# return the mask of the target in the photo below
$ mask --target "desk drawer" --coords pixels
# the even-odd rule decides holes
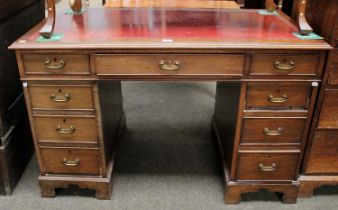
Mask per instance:
[[[253,75],[317,75],[321,72],[320,61],[320,54],[303,55],[291,54],[290,55],[284,54],[257,54],[253,56],[250,74]]]
[[[338,84],[338,50],[335,50],[331,53],[335,53],[334,54],[331,64],[330,62],[330,67],[329,80],[328,80],[330,84]]]
[[[322,104],[321,111],[320,113],[317,127],[319,128],[328,129],[338,129],[338,90],[336,89],[327,89],[324,94],[324,98]]]
[[[100,170],[99,149],[90,149],[68,148],[45,148],[40,149],[46,173],[57,174],[79,174],[98,175],[100,174]]]
[[[93,110],[93,102],[92,87],[88,85],[89,86],[81,86],[53,85],[29,85],[29,91],[31,100],[32,108],[35,109],[75,109],[80,110],[86,109]]]
[[[310,84],[303,83],[293,84],[284,84],[280,82],[276,82],[272,83],[249,83],[247,88],[246,103],[246,109],[262,109],[260,110],[269,109],[300,109],[302,110],[307,109],[311,92],[311,88]]]
[[[24,70],[26,74],[90,74],[89,55],[85,54],[23,54],[23,60]]]
[[[316,131],[314,137],[310,152],[309,158],[308,160],[306,170],[305,168],[306,173],[338,173],[338,133],[337,129],[332,131]]]
[[[243,74],[245,56],[242,54],[216,54],[212,55],[190,54],[144,54],[140,55],[134,54],[127,55],[115,54],[96,54],[95,59],[96,71],[98,75],[141,75],[145,74],[162,75],[193,75],[200,74],[231,75],[239,76]]]
[[[335,48],[338,48],[338,20],[336,20],[336,25],[334,30],[333,31],[332,40],[331,38],[331,43],[334,47],[335,45]]]
[[[55,142],[56,141],[73,143],[71,142],[97,142],[98,136],[96,120],[94,116],[90,117],[73,117],[75,116],[51,117],[40,116],[38,117],[34,117],[36,130],[38,139],[40,141],[46,142],[51,141]]]
[[[275,153],[268,151],[261,153],[253,153],[249,152],[241,151],[239,155],[238,167],[237,172],[237,180],[295,180],[297,175],[300,154],[299,152],[295,153],[289,152],[279,153]]]
[[[272,118],[248,118],[244,119],[242,131],[241,143],[300,143],[300,139],[301,140],[306,119],[294,119]]]

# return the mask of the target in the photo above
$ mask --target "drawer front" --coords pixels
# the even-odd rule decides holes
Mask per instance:
[[[36,129],[37,135],[39,141],[50,141],[75,142],[97,142],[98,136],[96,121],[95,117],[71,117],[67,116],[61,117],[48,117],[41,116],[37,117],[34,117],[34,121]]]
[[[296,55],[274,54],[258,54],[253,56],[250,74],[253,75],[317,75],[319,70],[321,73],[321,67],[319,66],[320,62],[320,54],[306,55]]]
[[[153,55],[149,54],[137,55],[134,54],[130,55],[123,55],[115,54],[117,55],[105,54],[96,54],[95,59],[96,71],[98,75],[141,75],[145,74],[162,75],[193,75],[200,74],[231,75],[239,76],[243,74],[245,56],[241,54],[234,54],[228,55],[224,54],[210,55],[201,55],[197,54],[193,55],[189,54],[182,55],[174,54]]]
[[[240,152],[237,173],[237,180],[295,180],[297,175],[300,153],[250,153]]]
[[[242,143],[300,143],[300,139],[301,140],[306,119],[286,119],[276,118],[272,119],[258,118],[248,118],[243,121],[242,136]]]
[[[64,148],[41,148],[41,153],[44,164],[44,166],[46,173],[57,174],[78,174],[99,175],[100,173],[99,149],[86,149]]]
[[[335,27],[334,31],[333,32],[332,41],[331,39],[331,44],[337,48],[338,48],[338,40],[337,42],[338,38],[338,20],[336,20]]]
[[[325,128],[338,129],[338,90],[330,89],[326,90],[325,89],[324,97],[322,105],[318,123],[317,127],[320,128]]]
[[[315,134],[312,145],[306,169],[305,170],[306,173],[338,173],[338,131],[316,131]]]
[[[333,52],[334,54],[333,59],[330,65],[330,67],[329,80],[328,80],[330,84],[338,84],[338,50],[334,50]]]
[[[268,83],[258,84],[259,83],[253,84],[249,84],[247,88],[246,103],[246,109],[300,109],[302,110],[307,109],[310,95],[312,89],[310,85],[302,83],[303,84],[293,85],[286,84],[284,85],[277,82],[275,84],[271,83],[267,84]]]
[[[23,54],[23,60],[24,70],[26,74],[90,74],[89,55],[85,54],[73,54],[69,55],[57,54]]]
[[[29,85],[29,91],[31,100],[31,104],[33,109],[65,109],[63,110],[72,109],[86,109],[93,110],[93,105],[92,86],[49,86]]]

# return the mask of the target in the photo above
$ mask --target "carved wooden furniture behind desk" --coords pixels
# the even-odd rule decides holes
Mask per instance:
[[[232,9],[245,6],[246,2],[245,0],[241,0],[217,1],[215,3],[211,1],[209,2],[205,1],[199,2],[199,0],[193,0],[189,2],[183,1],[169,1],[165,0],[161,1],[154,1],[150,0],[125,2],[121,0],[120,1],[108,2],[103,1],[106,7],[110,8],[139,7],[149,7],[153,8],[160,7],[165,7],[169,8],[173,7],[182,8],[227,8]],[[47,4],[47,8],[48,14],[44,26],[40,30],[40,35],[46,38],[50,38],[53,33],[55,25],[55,0],[46,0]],[[307,23],[304,16],[307,0],[303,0],[298,2],[296,6],[292,7],[296,10],[294,18],[296,20],[299,31],[302,35],[307,35],[312,29]],[[274,0],[264,0],[265,7],[267,11],[271,13],[276,11],[280,12],[283,4],[283,0],[279,0],[277,5]],[[74,0],[69,2],[72,4],[70,6],[73,11],[78,13],[82,13],[82,0]]]
[[[14,52],[8,50],[8,46],[31,27],[43,19],[42,9],[43,7],[40,0],[20,0],[16,1],[0,1],[0,90],[0,135],[1,139],[0,144],[0,195],[10,195],[19,180],[33,153],[33,146],[31,138],[29,124],[20,82],[18,73],[16,60]]]
[[[220,148],[225,177],[225,203],[239,203],[241,192],[256,191],[263,188],[284,194],[284,203],[295,203],[299,187],[298,176],[299,170],[319,85],[322,79],[324,62],[330,46],[322,40],[301,40],[291,34],[299,29],[282,15],[263,15],[254,10],[180,9],[101,9],[89,9],[81,15],[66,15],[62,12],[58,13],[54,32],[63,34],[63,38],[59,41],[38,42],[39,32],[44,23],[40,23],[11,46],[16,52],[27,103],[41,175],[39,179],[42,196],[55,196],[55,188],[73,185],[96,190],[98,198],[109,199],[111,175],[119,136],[124,126],[120,80],[217,81],[216,105],[213,126]]]
[[[320,93],[312,126],[312,131],[310,135],[303,166],[302,176],[300,177],[301,185],[299,194],[303,197],[309,197],[313,195],[314,189],[324,185],[338,185],[338,51],[337,47],[338,31],[338,1],[334,0],[321,1],[319,0],[310,0],[307,10],[309,21],[317,33],[325,37],[326,39],[335,49],[330,52],[326,66],[326,71]]]

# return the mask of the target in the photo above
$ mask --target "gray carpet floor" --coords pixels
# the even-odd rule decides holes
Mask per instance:
[[[288,205],[282,204],[278,194],[262,191],[258,193],[250,193],[242,196],[242,202],[238,205],[227,205],[223,203],[223,183],[216,146],[211,136],[210,127],[211,118],[214,108],[215,83],[209,83],[123,82],[124,106],[127,119],[127,129],[123,136],[118,153],[114,178],[112,199],[108,201],[95,199],[93,191],[74,188],[58,190],[56,198],[41,198],[37,181],[38,167],[34,156],[31,161],[22,178],[12,196],[0,197],[0,210],[27,209],[83,209],[150,210],[173,209],[193,210],[208,209],[212,210],[231,209],[284,209],[289,210],[293,209],[338,210],[338,187],[325,187],[318,190],[313,198],[307,199],[299,199],[297,204]]]

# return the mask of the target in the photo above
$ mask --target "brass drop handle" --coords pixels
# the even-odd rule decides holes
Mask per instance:
[[[159,66],[162,70],[171,71],[179,70],[181,66],[181,65],[180,61],[165,60],[161,60],[159,64]]]
[[[59,124],[58,127],[56,129],[57,132],[61,134],[70,134],[74,133],[76,129],[75,128],[72,124],[69,128],[62,128]]]
[[[291,70],[295,68],[295,62],[293,61],[286,61],[284,62],[276,61],[274,62],[274,66],[277,70],[281,70],[283,71],[287,70]]]
[[[265,128],[263,129],[263,133],[267,136],[279,136],[283,134],[283,128],[280,127],[275,130],[270,130],[269,128]]]
[[[274,97],[273,95],[269,95],[267,99],[268,99],[269,102],[274,103],[283,103],[287,101],[288,99],[288,97],[284,94],[283,93],[282,97]]]
[[[271,172],[276,170],[277,166],[275,163],[273,163],[269,166],[266,166],[262,163],[261,162],[258,166],[259,169],[264,172]]]
[[[67,160],[65,157],[62,162],[65,166],[67,166],[74,167],[79,165],[80,164],[80,160],[79,159],[71,160]]]
[[[70,95],[66,93],[66,94],[63,95],[65,96],[57,96],[56,94],[52,94],[50,97],[51,100],[55,102],[66,102],[70,100],[71,99]]]
[[[63,60],[58,60],[54,58],[54,59],[49,60],[45,61],[45,64],[46,68],[53,70],[57,70],[63,68],[65,65],[65,61]]]

